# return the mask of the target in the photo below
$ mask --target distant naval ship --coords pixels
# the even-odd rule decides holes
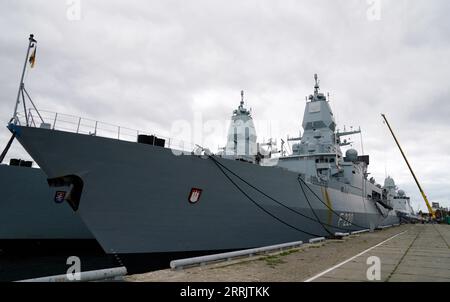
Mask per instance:
[[[80,216],[106,253],[131,254],[171,252],[231,250],[263,246],[324,236],[332,238],[335,234],[379,227],[399,223],[400,218],[393,206],[388,187],[384,188],[368,177],[369,157],[349,148],[344,155],[340,148],[348,143],[342,138],[360,131],[339,132],[327,98],[320,90],[318,78],[316,74],[314,90],[306,103],[303,118],[303,136],[296,138],[292,154],[276,157],[258,144],[251,112],[245,108],[244,98],[233,112],[225,151],[215,154],[200,146],[188,153],[168,147],[168,142],[153,136],[140,136],[133,142],[99,136],[95,132],[83,135],[78,131],[60,131],[55,125],[57,117],[39,124],[25,120],[17,113],[7,126],[46,174],[51,185],[65,191],[64,198],[74,211]]]
[[[383,188],[385,193],[387,194],[387,198],[390,204],[392,205],[393,209],[400,218],[402,222],[409,222],[413,223],[418,221],[419,219],[417,215],[414,211],[411,205],[410,201],[410,197],[406,196],[405,190],[398,189],[393,178],[389,176],[385,179]]]

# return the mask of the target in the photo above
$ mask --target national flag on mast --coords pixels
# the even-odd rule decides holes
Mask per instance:
[[[33,68],[35,63],[36,54],[37,46],[35,46],[33,52],[29,58],[30,67]]]

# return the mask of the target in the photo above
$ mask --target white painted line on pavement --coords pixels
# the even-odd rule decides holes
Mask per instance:
[[[376,245],[371,247],[360,253],[336,265],[318,274],[313,277],[306,280],[303,282],[310,282],[332,271],[362,255],[379,246],[393,239],[398,236],[403,234],[407,232],[408,231],[404,231],[402,232],[397,234],[381,242]]]

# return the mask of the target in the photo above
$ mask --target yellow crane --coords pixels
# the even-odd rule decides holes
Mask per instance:
[[[410,171],[416,183],[423,198],[425,202],[429,212],[432,218],[435,219],[435,213],[432,208],[421,186],[418,181],[418,180],[413,171],[396,137],[385,115],[381,113],[381,115],[386,123],[401,153]]]

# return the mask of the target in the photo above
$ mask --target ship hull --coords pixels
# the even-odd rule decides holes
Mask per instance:
[[[189,155],[176,155],[171,149],[93,136],[29,127],[14,127],[19,141],[50,178],[75,175],[82,179],[83,189],[77,213],[96,238],[106,253],[126,254],[192,251],[210,251],[240,249],[308,239],[319,236],[328,236],[337,232],[347,232],[397,223],[399,218],[392,212],[382,215],[374,203],[360,196],[298,180],[298,174],[279,167],[265,167],[239,161],[216,158],[217,164],[212,158]],[[192,188],[202,189],[199,200],[194,204],[188,201]]]
[[[0,165],[0,238],[2,249],[5,245],[12,246],[29,242],[75,239],[86,240],[94,238],[77,214],[72,211],[66,204],[56,204],[54,201],[55,190],[50,189],[47,184],[45,174],[39,169],[4,165]]]

